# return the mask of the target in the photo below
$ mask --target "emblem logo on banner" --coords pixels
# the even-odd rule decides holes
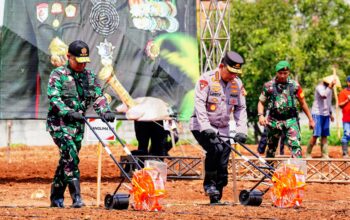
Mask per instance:
[[[88,121],[92,127],[92,128],[98,135],[103,141],[115,141],[116,139],[113,133],[112,132],[104,122],[103,123],[101,119],[95,119],[89,118]],[[99,141],[92,131],[88,128],[86,128],[87,134],[87,140],[92,142],[95,141]],[[112,122],[114,123],[109,123],[113,129],[116,125],[116,122]]]
[[[68,5],[65,9],[66,17],[71,18],[76,16],[77,8],[73,5],[69,4],[71,5]]]
[[[41,22],[42,24],[48,17],[48,3],[41,3],[40,5],[39,3],[36,7],[37,20]]]
[[[62,3],[55,3],[52,5],[51,12],[53,14],[59,14],[63,12],[63,7]]]

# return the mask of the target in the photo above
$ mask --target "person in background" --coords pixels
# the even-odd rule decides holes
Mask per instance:
[[[284,134],[286,138],[286,142],[291,151],[291,157],[296,158],[302,158],[302,152],[300,144],[301,139],[300,132],[300,128],[298,118],[298,112],[296,106],[296,99],[300,103],[301,107],[305,113],[309,120],[309,127],[312,129],[315,125],[304,97],[303,91],[299,83],[289,77],[291,67],[288,61],[279,61],[275,67],[276,76],[270,81],[264,84],[263,90],[260,94],[257,111],[258,109],[259,125],[266,126],[267,132],[267,140],[268,150],[266,154],[266,158],[274,158],[280,136]],[[267,105],[267,109],[269,113],[266,119],[264,115],[265,104]]]
[[[69,45],[67,56],[68,60],[66,64],[53,70],[50,74],[47,93],[49,101],[49,106],[47,118],[47,129],[52,137],[54,142],[59,147],[60,159],[51,186],[50,207],[64,208],[64,194],[67,184],[73,202],[71,207],[79,208],[85,205],[82,200],[80,186],[79,156],[78,155],[80,150],[84,132],[84,122],[83,118],[89,106],[92,105],[97,114],[110,122],[114,121],[115,115],[111,111],[106,99],[102,94],[100,85],[97,81],[96,76],[92,71],[86,68],[86,64],[90,62],[88,45],[84,41],[76,40]]]
[[[264,156],[267,144],[267,129],[265,128],[261,136],[258,146],[257,150],[260,156]],[[285,139],[285,135],[283,134],[281,134],[279,146],[280,146],[280,155],[284,155],[284,149]]]
[[[342,148],[342,152],[343,158],[349,158],[348,151],[348,144],[350,140],[350,76],[348,76],[347,79],[347,87],[342,90],[339,94],[338,98],[339,104],[338,104],[341,109],[342,107],[342,111],[343,119],[342,117],[343,127],[343,135],[341,140]]]
[[[178,122],[174,119],[170,120],[164,120],[163,125],[164,123],[164,129],[166,130],[167,136],[165,147],[165,156],[170,156],[169,153],[173,146],[173,142],[175,144],[178,142],[179,138],[179,134],[178,130],[177,125]]]
[[[237,142],[245,143],[247,136],[247,122],[246,101],[243,92],[243,84],[241,80],[237,75],[243,72],[241,68],[244,62],[243,58],[237,52],[231,51],[226,53],[218,67],[211,71],[202,74],[195,87],[195,109],[190,121],[190,129],[195,138],[206,152],[205,165],[205,175],[203,185],[205,193],[209,197],[211,205],[219,203],[222,197],[223,189],[228,184],[228,171],[227,169],[229,157],[231,151],[230,146],[230,140],[220,140],[218,135],[223,135],[228,136],[230,131],[229,123],[231,114],[233,114],[236,125],[236,134],[233,139]]]
[[[329,159],[328,147],[327,138],[330,134],[330,121],[334,122],[334,118],[332,114],[332,104],[333,88],[336,83],[336,79],[334,78],[329,83],[327,76],[323,81],[316,86],[315,90],[314,99],[311,111],[313,119],[315,122],[315,127],[313,131],[313,134],[310,139],[307,148],[306,154],[306,158],[312,158],[311,154],[313,147],[316,143],[318,137],[321,137],[321,146],[322,158]]]
[[[133,152],[133,154],[138,155],[147,155],[160,156],[164,156],[166,155],[165,151],[165,147],[167,138],[168,135],[166,130],[164,130],[163,124],[163,120],[158,120],[160,121],[135,121],[134,124],[135,131],[137,142],[138,140],[138,150]]]

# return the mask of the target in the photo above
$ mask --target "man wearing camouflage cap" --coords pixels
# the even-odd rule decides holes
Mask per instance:
[[[300,143],[301,139],[298,118],[298,114],[296,106],[296,99],[297,99],[309,120],[309,126],[312,130],[315,125],[312,117],[304,97],[304,94],[299,83],[289,77],[290,71],[290,64],[286,61],[279,61],[275,68],[276,75],[272,80],[264,84],[263,89],[260,95],[258,105],[258,116],[259,124],[267,127],[267,138],[268,150],[265,157],[271,158],[275,157],[275,154],[279,138],[281,134],[285,134],[287,144],[291,151],[291,157],[296,158],[302,158],[302,153]],[[264,114],[265,103],[269,112],[268,116],[265,119]]]
[[[78,154],[80,150],[84,132],[84,125],[83,116],[91,103],[97,114],[109,121],[114,121],[114,113],[112,113],[106,99],[102,94],[101,88],[96,79],[96,75],[86,68],[86,63],[90,62],[89,53],[89,46],[84,42],[78,40],[70,43],[67,56],[68,60],[66,64],[53,70],[50,75],[47,94],[50,102],[47,119],[47,128],[55,143],[59,148],[60,158],[51,187],[50,206],[55,207],[63,208],[64,194],[67,184],[73,201],[72,207],[77,208],[84,206],[80,192],[80,172],[78,167],[79,161]]]
[[[219,203],[222,197],[222,192],[228,181],[227,178],[228,174],[227,167],[231,149],[226,145],[221,143],[217,135],[229,135],[229,126],[230,114],[233,114],[236,125],[236,133],[235,140],[244,143],[247,137],[247,122],[246,101],[243,93],[245,92],[242,81],[237,75],[243,72],[241,68],[244,62],[243,58],[236,52],[231,51],[226,53],[218,68],[202,74],[195,87],[195,110],[190,122],[190,128],[194,136],[198,142],[206,151],[205,166],[205,176],[203,185],[205,192],[210,198],[210,204]],[[225,141],[230,145],[230,140]]]

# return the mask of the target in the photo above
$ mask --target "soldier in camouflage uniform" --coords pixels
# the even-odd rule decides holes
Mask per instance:
[[[270,81],[264,84],[263,90],[259,98],[258,107],[259,124],[267,127],[267,138],[268,150],[265,157],[271,158],[275,157],[275,153],[281,134],[285,134],[287,144],[292,153],[291,156],[295,158],[302,158],[302,153],[300,143],[300,130],[296,105],[296,100],[298,100],[302,108],[309,120],[309,127],[313,129],[315,125],[306,102],[304,98],[304,94],[301,87],[298,82],[289,78],[290,70],[290,64],[286,61],[281,61],[275,66],[276,73],[276,77]],[[264,109],[266,103],[269,111],[267,118],[264,117]]]
[[[82,41],[74,41],[69,46],[67,64],[57,68],[51,72],[48,85],[48,98],[50,102],[47,119],[47,128],[55,143],[59,147],[60,157],[51,188],[51,207],[63,207],[64,194],[67,184],[73,201],[72,207],[79,208],[84,205],[80,193],[80,173],[78,168],[79,160],[78,154],[81,147],[84,131],[84,125],[83,116],[91,103],[97,114],[109,121],[114,121],[115,115],[111,112],[105,97],[102,94],[101,88],[96,79],[96,75],[86,68],[86,62],[90,62],[88,45]]]
[[[227,169],[229,157],[231,150],[226,144],[221,143],[217,136],[218,134],[228,136],[229,134],[229,127],[230,115],[233,114],[236,125],[236,135],[234,139],[242,143],[246,142],[247,134],[247,122],[246,101],[244,95],[244,90],[242,80],[236,75],[242,72],[241,67],[244,61],[242,57],[236,52],[231,51],[226,53],[218,68],[203,74],[197,83],[195,89],[195,110],[190,122],[190,128],[194,136],[200,145],[206,150],[205,167],[205,176],[203,184],[206,195],[209,196],[211,204],[219,203],[221,199],[223,188],[227,185],[228,179],[228,171]],[[230,140],[226,140],[227,144],[230,145]]]

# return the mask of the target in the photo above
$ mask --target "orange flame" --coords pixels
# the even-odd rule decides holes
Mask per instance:
[[[304,196],[305,186],[305,177],[304,173],[300,170],[299,166],[294,164],[285,164],[275,171],[273,176],[271,180],[274,186],[271,189],[271,198],[275,206],[282,208],[300,206],[302,202]]]
[[[161,199],[165,197],[166,193],[164,186],[164,182],[159,173],[157,169],[152,167],[147,167],[137,171],[133,172],[132,184],[132,188],[130,192],[134,199],[133,207],[135,210],[152,211],[162,211]]]

